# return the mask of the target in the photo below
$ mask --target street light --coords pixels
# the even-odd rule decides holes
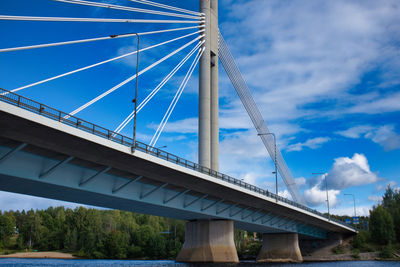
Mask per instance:
[[[326,198],[328,213],[328,218],[330,221],[330,211],[329,202],[328,191],[327,187],[328,189],[327,182],[327,174],[325,173],[312,173],[313,175],[317,175],[319,174],[324,176],[326,190],[326,194],[327,200]]]
[[[353,197],[354,209],[354,215],[356,218],[356,209],[355,198],[354,194],[346,194],[348,193],[344,194],[345,195],[352,196]]]
[[[266,135],[264,136],[271,135],[272,135],[274,139],[274,159],[275,171],[273,173],[275,174],[276,186],[276,201],[278,201],[278,190],[277,173],[277,152],[276,137],[274,133],[268,132],[270,133],[258,134],[258,136]]]

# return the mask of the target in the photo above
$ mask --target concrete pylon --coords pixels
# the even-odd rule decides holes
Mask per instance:
[[[297,233],[278,233],[274,234],[263,234],[263,244],[257,258],[257,262],[302,262],[303,260],[299,246],[298,235]]]
[[[238,256],[234,242],[234,226],[233,221],[223,220],[210,220],[212,221],[204,220],[197,221],[186,222],[185,242],[176,260],[179,262],[192,262],[203,263],[207,262],[216,263],[235,263],[239,262]]]
[[[205,14],[205,36],[203,39],[205,42],[205,50],[199,62],[199,164],[217,171],[219,170],[219,125],[218,118],[219,118],[218,69],[218,0],[200,0],[200,12]]]

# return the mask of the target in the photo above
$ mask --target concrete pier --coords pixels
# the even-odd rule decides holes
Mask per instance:
[[[205,220],[203,221],[193,221],[186,223],[185,242],[176,260],[179,262],[197,262],[202,263],[206,262],[217,263],[235,263],[239,262],[238,256],[234,242],[234,228],[233,221],[225,220]]]
[[[277,234],[263,234],[263,245],[261,249],[257,258],[257,262],[302,262],[303,259],[300,250],[298,240],[298,233],[279,233]]]

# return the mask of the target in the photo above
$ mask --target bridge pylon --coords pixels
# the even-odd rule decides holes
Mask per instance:
[[[200,12],[205,15],[205,29],[204,44],[205,50],[199,62],[199,164],[217,171],[219,171],[219,110],[218,73],[218,46],[219,42],[218,19],[218,0],[200,0]]]
[[[205,18],[204,51],[199,63],[199,164],[219,172],[219,101],[218,82],[218,56],[219,41],[218,18],[218,0],[200,0],[200,12],[204,14]],[[186,223],[186,229],[185,242],[177,258],[177,261],[188,262],[230,262],[235,263],[239,261],[234,241],[234,222],[231,220],[194,220]]]

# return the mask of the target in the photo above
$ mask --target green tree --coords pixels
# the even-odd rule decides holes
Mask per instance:
[[[381,205],[374,207],[370,214],[370,228],[371,236],[372,240],[380,244],[388,244],[394,240],[395,236],[394,225],[393,220],[389,212]]]
[[[14,225],[15,227],[14,219],[12,216],[3,214],[0,213],[0,247],[7,247],[10,239],[14,233]]]
[[[104,248],[103,253],[109,258],[114,258],[123,259],[127,258],[129,246],[129,236],[127,233],[123,233],[119,231],[115,231],[108,234],[107,235],[104,241]]]

